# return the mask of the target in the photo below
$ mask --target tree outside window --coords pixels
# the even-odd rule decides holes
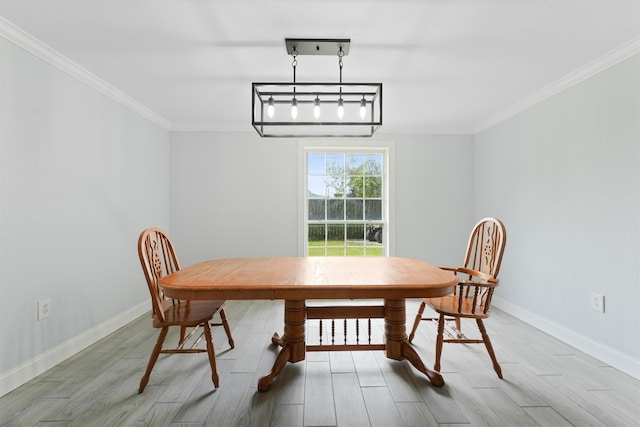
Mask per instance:
[[[381,256],[385,254],[384,185],[385,157],[384,152],[374,150],[358,152],[328,152],[308,151],[306,156],[307,166],[307,206],[306,231],[307,255],[312,256]]]

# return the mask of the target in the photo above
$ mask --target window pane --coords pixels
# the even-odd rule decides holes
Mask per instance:
[[[378,247],[370,248],[372,247],[367,247],[366,250],[366,256],[383,256],[383,249],[382,247]]]
[[[329,224],[327,227],[327,236],[328,246],[344,246],[345,238],[345,226],[342,224],[337,225],[333,224]]]
[[[308,186],[307,191],[308,189],[308,197],[312,198],[319,197],[326,197],[326,192],[325,175],[321,176],[309,176],[307,180]]]
[[[366,240],[372,244],[376,243],[381,244],[383,235],[383,228],[382,224],[372,224],[367,226]]]
[[[344,220],[344,199],[330,199],[326,201],[328,205],[327,210],[327,220]]]
[[[326,170],[325,167],[325,153],[308,153],[307,160],[308,158],[307,171],[308,175],[324,175]]]
[[[308,199],[308,220],[325,220],[325,199]]]
[[[365,174],[368,175],[382,175],[383,170],[382,167],[383,162],[383,158],[382,154],[367,154],[364,156]]]
[[[325,229],[326,225],[322,224],[309,224],[308,229],[308,241],[310,246],[319,244],[324,245],[325,243]]]
[[[350,198],[362,198],[364,195],[364,179],[362,175],[350,175],[348,178],[346,196]]]
[[[346,162],[349,169],[350,170],[358,169],[358,170],[362,171],[362,166],[364,161],[364,157],[363,154],[349,154],[348,153]]]
[[[358,242],[361,246],[364,241],[364,234],[365,226],[362,224],[347,224],[347,239],[352,243]]]
[[[365,200],[365,220],[382,220],[382,200]]]
[[[382,198],[382,179],[379,175],[375,177],[364,177],[364,197],[371,198]]]
[[[355,200],[346,199],[346,220],[363,220],[363,201],[359,199],[353,199]]]
[[[345,181],[343,175],[332,175],[327,177],[327,185],[326,183],[327,191],[327,196],[333,198],[343,198],[345,195]]]
[[[345,173],[344,154],[327,154],[327,193],[328,197],[339,198],[344,197],[345,193]]]

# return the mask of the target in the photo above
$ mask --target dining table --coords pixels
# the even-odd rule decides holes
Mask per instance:
[[[418,370],[425,374],[434,386],[444,386],[444,379],[440,373],[427,368],[408,340],[406,332],[406,299],[444,296],[452,293],[458,280],[453,274],[423,261],[411,258],[386,256],[380,257],[277,257],[216,259],[197,263],[161,278],[159,283],[167,297],[183,300],[284,300],[284,329],[281,337],[276,331],[270,341],[282,347],[270,372],[259,379],[258,390],[262,392],[269,390],[274,380],[288,362],[294,363],[304,360],[307,351],[384,350],[387,358],[408,361]],[[331,319],[364,319],[364,325],[370,325],[370,318],[384,319],[384,336],[381,345],[369,341],[353,343],[337,343],[333,340],[325,344],[307,344],[305,337],[306,319]],[[348,304],[314,306],[311,300],[346,300]],[[381,303],[372,305],[356,304],[357,300],[375,300]],[[333,332],[336,325],[332,322],[329,328]],[[347,320],[343,325],[346,333]]]

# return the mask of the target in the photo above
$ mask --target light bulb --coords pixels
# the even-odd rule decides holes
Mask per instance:
[[[344,105],[343,100],[341,97],[338,101],[338,105],[337,114],[341,121],[344,116]]]
[[[365,119],[366,115],[366,102],[364,97],[363,95],[362,101],[361,99],[359,114],[360,112],[360,117],[361,119]]]
[[[314,102],[314,108],[313,113],[315,118],[318,119],[319,119],[320,115],[320,102],[319,97],[316,97],[315,101]]]
[[[271,96],[268,100],[268,102],[267,113],[269,118],[273,118],[274,116],[274,101],[272,97]]]
[[[294,120],[296,119],[298,114],[297,99],[295,98],[292,99],[291,108],[291,115]]]

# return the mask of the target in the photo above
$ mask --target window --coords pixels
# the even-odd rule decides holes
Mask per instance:
[[[387,254],[387,185],[387,154],[385,149],[328,150],[306,148],[305,153],[305,173],[306,191],[304,215],[305,243],[305,254],[309,256],[383,256]]]

